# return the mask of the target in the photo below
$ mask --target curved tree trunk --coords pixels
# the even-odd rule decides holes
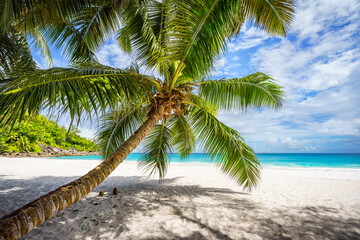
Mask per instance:
[[[70,206],[89,193],[105,179],[139,144],[162,117],[162,110],[159,108],[153,112],[139,129],[132,134],[116,151],[100,164],[82,177],[70,183],[60,187],[53,191],[41,197],[11,213],[1,218],[0,223],[0,240],[4,240],[17,239],[29,232],[35,227],[55,215],[60,211]]]

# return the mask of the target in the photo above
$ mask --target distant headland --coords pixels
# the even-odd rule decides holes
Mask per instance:
[[[100,154],[98,145],[93,141],[79,136],[79,130],[74,126],[67,128],[63,126],[59,126],[56,121],[50,120],[45,117],[40,115],[35,117],[27,117],[21,124],[17,123],[13,126],[6,125],[0,126],[0,156],[13,157],[46,157],[69,156],[73,156],[96,155]]]

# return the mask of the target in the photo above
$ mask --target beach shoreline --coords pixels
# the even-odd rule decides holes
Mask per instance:
[[[61,157],[71,157],[88,156],[101,155],[101,153],[100,152],[90,151],[79,151],[73,152],[65,150],[61,150],[63,151],[55,152],[40,152],[36,153],[32,152],[28,152],[10,153],[4,153],[0,154],[0,158],[42,158]]]
[[[251,193],[246,192],[211,163],[194,164],[184,163],[171,163],[167,176],[160,182],[156,179],[147,179],[137,167],[137,162],[125,161],[101,184],[82,200],[61,212],[23,237],[23,239],[145,239],[261,239],[265,238],[318,239],[334,238],[351,239],[360,238],[360,169],[312,168],[282,168],[264,167],[262,171],[262,179],[258,187]],[[87,160],[73,160],[37,158],[6,158],[0,157],[0,217],[48,192],[81,176],[97,165],[101,161]],[[116,186],[119,190],[119,195],[113,195],[111,190]],[[97,196],[99,191],[105,191],[104,197]]]

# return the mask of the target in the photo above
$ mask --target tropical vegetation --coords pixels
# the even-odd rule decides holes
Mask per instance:
[[[48,120],[45,116],[39,115],[32,118],[27,117],[21,122],[16,122],[11,132],[9,126],[0,128],[0,153],[19,152],[32,152],[37,153],[42,151],[41,146],[49,146],[56,147],[67,150],[71,149],[75,149],[78,151],[98,151],[99,149],[98,145],[93,141],[79,136],[79,130],[73,125],[71,129],[67,129],[64,125],[60,127],[54,120]]]
[[[267,107],[277,109],[282,105],[283,91],[272,78],[263,73],[255,73],[248,76],[229,79],[209,80],[217,58],[225,51],[227,41],[239,34],[245,20],[250,20],[256,26],[273,35],[284,35],[291,22],[294,5],[291,0],[255,0],[251,1],[235,0],[149,0],[115,1],[73,1],[71,10],[61,4],[53,6],[55,14],[53,19],[42,16],[36,17],[45,1],[37,1],[36,7],[31,5],[25,6],[27,11],[2,16],[2,27],[6,27],[4,19],[18,19],[7,22],[21,36],[28,32],[30,38],[36,39],[35,29],[43,34],[45,40],[52,42],[62,50],[72,64],[69,68],[38,69],[34,64],[7,67],[3,73],[0,101],[1,123],[13,126],[15,119],[22,120],[26,114],[36,115],[45,110],[70,113],[71,123],[87,118],[93,121],[100,119],[98,138],[105,161],[82,177],[38,199],[1,220],[0,233],[13,238],[18,238],[58,212],[79,200],[100,183],[141,143],[145,158],[138,164],[150,173],[164,177],[168,166],[167,153],[175,151],[185,158],[198,146],[211,157],[220,168],[245,188],[250,190],[255,187],[260,177],[260,165],[254,152],[237,131],[227,126],[216,118],[217,111],[242,111],[252,107]],[[97,61],[94,53],[114,32],[120,48],[132,56],[137,65],[122,69],[103,65]],[[24,37],[17,37],[24,49],[29,49]],[[14,56],[29,56],[29,50],[22,54],[18,51]]]

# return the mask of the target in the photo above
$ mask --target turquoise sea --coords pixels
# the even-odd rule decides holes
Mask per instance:
[[[257,154],[259,160],[262,166],[266,167],[270,166],[277,167],[306,167],[339,168],[360,168],[360,153],[354,154],[312,154],[294,153],[290,154],[286,153],[281,154],[277,153],[268,153],[264,154]],[[186,159],[182,159],[176,154],[170,154],[169,159],[170,162],[200,163],[212,163],[213,161],[203,153],[193,153],[190,157]],[[55,159],[59,159],[90,160],[101,160],[101,156],[97,155],[91,155],[89,156],[84,156],[58,157]],[[131,153],[125,161],[137,161],[141,159],[142,155],[141,153]]]

